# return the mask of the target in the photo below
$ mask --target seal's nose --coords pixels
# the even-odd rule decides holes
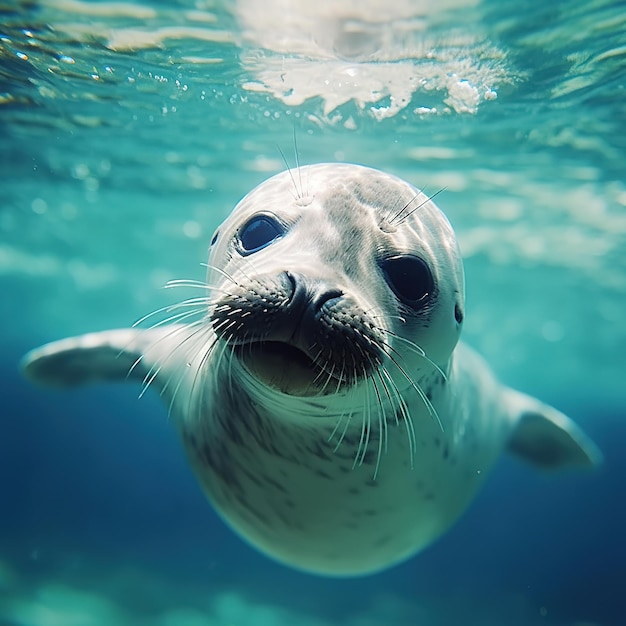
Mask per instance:
[[[312,279],[295,272],[285,271],[284,275],[290,283],[292,287],[292,295],[289,303],[289,307],[294,314],[302,314],[305,318],[310,316],[314,319],[325,303],[343,296],[343,292],[339,289],[331,286],[321,279]]]

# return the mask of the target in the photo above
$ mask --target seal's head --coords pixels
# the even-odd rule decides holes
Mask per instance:
[[[215,288],[209,312],[214,331],[248,372],[264,384],[293,396],[329,395],[374,375],[395,378],[397,387],[407,387],[407,368],[416,379],[416,368],[432,373],[433,369],[445,370],[460,333],[464,306],[463,269],[454,233],[445,216],[427,196],[403,180],[377,170],[350,164],[321,164],[284,172],[267,180],[247,195],[214,235],[210,254],[208,282]]]

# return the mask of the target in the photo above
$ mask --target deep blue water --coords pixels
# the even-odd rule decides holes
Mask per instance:
[[[626,18],[620,2],[480,2],[408,3],[283,3],[176,2],[135,5],[53,0],[9,4],[0,9],[0,320],[0,625],[23,626],[130,624],[238,626],[371,626],[626,624],[625,371],[626,327]],[[63,392],[34,388],[17,372],[20,355],[41,343],[72,334],[128,325],[177,296],[159,288],[171,278],[201,278],[210,234],[241,197],[258,182],[284,168],[279,147],[293,165],[294,132],[301,162],[348,161],[389,170],[428,190],[446,189],[436,198],[457,231],[466,262],[468,304],[465,338],[487,357],[502,380],[550,402],[579,422],[604,451],[605,464],[595,473],[542,474],[504,456],[471,508],[445,537],[406,564],[370,578],[337,581],[298,573],[272,562],[242,542],[214,514],[198,488],[159,400],[130,386],[103,386]]]

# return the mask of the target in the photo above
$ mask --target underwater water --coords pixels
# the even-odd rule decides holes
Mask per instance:
[[[468,0],[375,2],[214,0],[126,3],[75,0],[27,0],[0,4],[0,369],[0,626],[251,626],[626,625],[626,460],[622,451],[626,437],[626,13],[621,1]],[[387,170],[434,194],[456,229],[465,261],[468,296],[464,339],[483,353],[502,380],[550,403],[574,418],[604,451],[604,464],[598,471],[545,474],[503,455],[480,495],[452,530],[415,559],[375,576],[343,581],[303,574],[273,562],[240,540],[214,513],[197,486],[159,398],[127,385],[104,385],[63,392],[32,387],[17,371],[20,356],[39,344],[73,334],[125,326],[180,296],[162,285],[174,278],[202,279],[211,233],[243,195],[265,178],[285,168],[281,151],[289,164],[333,161],[355,162]]]

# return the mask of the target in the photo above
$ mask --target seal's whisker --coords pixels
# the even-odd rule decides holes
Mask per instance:
[[[203,295],[202,297],[192,298],[173,304],[168,305],[155,310],[148,314],[143,316],[132,325],[133,328],[136,328],[152,317],[162,313],[170,313],[180,308],[185,308],[195,306],[201,304],[210,304],[210,299]]]
[[[167,357],[163,360],[155,359],[153,364],[146,374],[142,384],[142,389],[139,398],[143,396],[161,371],[163,367],[167,366],[174,358],[180,348],[193,336],[198,332],[206,327],[203,320],[199,320],[193,323],[182,326],[173,326],[171,331],[166,335],[160,337],[149,345],[145,353],[148,354],[161,342],[175,334],[182,332],[186,332],[195,326],[199,327],[197,330],[185,337]],[[172,376],[170,376],[159,393],[163,395],[166,390]]]
[[[367,397],[368,399],[366,411],[365,413],[367,418],[366,435],[365,446],[364,444],[363,448],[359,465],[362,465],[368,452],[370,441],[372,434],[372,413],[371,392],[370,385],[366,384],[365,386],[368,390]],[[363,376],[365,380],[368,380],[365,372],[364,371]]]
[[[389,372],[384,367],[380,370],[387,380],[397,400],[396,405],[405,425],[409,447],[409,457],[411,470],[414,468],[414,462],[417,444],[415,430],[412,418],[405,400]],[[398,414],[394,410],[396,424],[398,424]]]
[[[140,354],[131,365],[128,371],[125,376],[126,380],[130,380],[133,373],[136,368],[141,364],[144,359],[144,354]],[[127,348],[127,347],[118,352],[117,359],[121,356]]]
[[[215,340],[204,353],[201,358],[198,368],[198,373],[205,374],[207,363],[209,358],[213,352],[214,346],[218,345],[217,340]],[[204,396],[208,386],[203,384],[200,388],[199,399],[197,406],[197,418],[199,422],[202,418],[204,407]],[[216,360],[217,364],[223,357],[224,352],[228,347],[225,343],[220,354],[219,352]],[[195,376],[193,381],[192,388],[194,390],[199,377]]]
[[[310,168],[307,168],[306,171],[306,197],[309,198],[310,198],[310,190],[309,186],[310,176],[309,178],[310,172]]]
[[[316,386],[326,371],[324,364],[320,362],[320,358],[323,353],[323,347],[320,347],[319,351],[312,357],[312,362],[318,367],[318,371],[315,377],[311,382],[309,386]],[[312,344],[310,348],[312,350],[318,344]]]
[[[183,311],[159,321],[153,324],[146,329],[150,330],[164,326],[173,325],[174,322],[178,323],[185,320],[201,315],[204,317],[206,313],[206,308],[195,308],[190,311]]]
[[[155,346],[157,345],[167,337],[177,330],[181,331],[186,327],[182,326],[174,326],[175,330],[165,335],[161,336],[157,339],[151,342],[148,347],[133,363],[126,374],[126,379],[129,380],[134,371],[145,358],[146,354]],[[129,348],[130,342],[123,349],[118,352],[117,359],[121,356],[123,352]],[[148,377],[149,377],[152,370],[155,366],[156,362],[150,368],[145,376]],[[142,389],[140,397],[145,393],[145,389]],[[147,329],[146,332],[152,329]],[[144,378],[144,384],[145,382],[145,377]]]
[[[235,397],[234,383],[233,366],[235,359],[234,346],[230,343],[233,337],[231,333],[228,337],[225,337],[224,343],[231,348],[229,349],[228,366],[228,372],[227,377],[230,396],[231,398]]]
[[[333,363],[331,368],[330,371],[326,371],[327,375],[326,379],[323,384],[321,389],[321,393],[325,395],[326,391],[330,385],[330,383],[334,375],[336,369],[336,365]]]
[[[200,343],[193,357],[192,361],[195,361],[203,350],[205,351],[201,356],[191,383],[191,391],[189,396],[188,409],[188,414],[192,416],[192,402],[196,396],[196,388],[198,381],[204,374],[205,367],[208,359],[218,342],[213,340],[207,347]],[[196,417],[199,421],[204,401],[205,385],[202,385],[200,391],[199,398],[197,399],[196,408],[198,412]],[[219,357],[217,357],[215,361],[219,362]]]
[[[160,371],[162,366],[156,361],[149,369],[143,379],[142,383],[142,387],[138,397],[140,399],[142,398]]]
[[[175,387],[171,395],[171,398],[168,407],[167,418],[168,416],[168,421],[171,419],[172,413],[179,390],[185,379],[181,374],[178,378],[178,382]],[[169,385],[169,379],[168,382]]]
[[[366,396],[366,401],[364,405],[365,410],[362,414],[361,431],[359,443],[354,459],[352,469],[354,470],[357,465],[362,465],[369,441],[369,435],[371,419],[370,414],[370,397],[369,386],[367,384],[363,386]]]
[[[444,430],[443,425],[435,408],[426,394],[420,386],[407,373],[400,363],[389,353],[388,356],[395,366],[418,394],[426,407],[429,413],[437,422],[443,433]]]
[[[161,370],[163,365],[156,359],[145,374],[141,384],[142,386],[138,398],[141,399],[144,395]]]
[[[277,143],[276,146],[279,152],[286,167],[286,169],[290,177],[295,191],[295,195],[293,195],[294,201],[298,201],[302,198],[301,194],[298,189],[296,182],[293,176],[292,170],[286,158],[284,153],[281,148]]]
[[[198,288],[209,291],[220,290],[218,286],[207,283],[208,282],[191,279],[174,279],[167,281],[163,288],[165,289],[180,288]]]
[[[386,211],[384,216],[381,221],[383,224],[387,224],[393,227],[393,221],[406,210],[409,205],[420,195],[416,192],[408,202],[403,204],[400,196],[395,203],[388,207]],[[402,206],[403,207],[398,210],[398,206]]]
[[[190,362],[189,356],[195,345],[193,344],[185,346],[189,343],[196,341],[198,335],[203,334],[207,334],[212,335],[211,329],[206,323],[206,319],[201,319],[189,324],[185,328],[188,330],[193,328],[193,332],[190,333],[180,341],[173,351],[168,356],[162,365],[167,365],[169,361],[178,355],[179,351],[186,349],[184,355],[186,364],[190,366]],[[160,395],[164,395],[168,388],[172,378],[172,376],[170,376],[161,390]]]
[[[213,324],[213,328],[215,332],[221,335],[225,332],[231,330],[235,326],[240,326],[241,322],[235,319],[229,319],[227,318],[215,324]]]
[[[203,297],[208,301],[212,299],[214,293],[220,293],[228,296],[232,294],[221,285],[214,285],[201,281],[195,281],[183,279],[180,279],[175,281],[169,281],[164,285],[163,289],[176,289],[180,288],[189,289],[199,289],[210,293]]]
[[[242,340],[244,343],[244,349],[248,348],[247,349],[250,357],[252,357],[254,335],[249,329],[243,335]],[[235,334],[240,337],[241,331],[242,326],[243,328],[243,323],[240,322],[239,327],[231,334]]]
[[[344,349],[341,361],[342,363],[342,383],[344,386],[348,383],[354,384],[358,384],[358,375],[357,362],[355,354],[351,351],[349,356],[351,357],[352,363],[350,364],[347,363],[345,349]],[[337,394],[340,390],[338,387]]]
[[[379,410],[378,411],[378,443],[377,456],[373,476],[373,480],[377,479],[380,467],[380,464],[383,453],[387,451],[387,427],[383,403],[377,383],[376,378],[371,377],[371,381],[377,400]]]
[[[347,414],[345,425],[340,435],[336,444],[333,449],[333,453],[336,453],[339,448],[344,440],[349,426],[354,416],[354,409],[348,412],[344,411],[337,424],[337,425],[333,431],[332,435],[334,435],[339,426],[343,420],[343,416]]]
[[[208,344],[203,340],[197,343],[202,347],[204,346],[207,352],[207,358],[212,352],[216,343],[216,339],[207,326],[201,326],[189,336],[190,340],[196,341],[207,333],[211,338]],[[169,406],[168,416],[173,408],[179,390],[186,377],[181,373],[179,380],[172,394]],[[193,345],[187,348],[187,351],[185,355],[187,357],[194,347]],[[192,361],[197,357],[199,351],[197,349]],[[166,387],[168,387],[170,383],[170,379],[168,379]]]
[[[398,415],[398,410],[402,414],[401,407],[397,399],[395,400],[390,396],[391,392],[389,386],[390,384],[395,392],[397,397],[397,388],[394,384],[392,379],[387,370],[383,365],[377,371],[378,375],[386,379],[385,388],[389,398],[390,406],[393,412],[393,416],[395,420],[395,425],[399,427],[400,421]]]
[[[294,125],[293,132],[294,154],[295,158],[296,170],[298,174],[299,186],[300,199],[304,198],[304,188],[303,190],[301,171],[300,158],[297,141],[296,127]]]
[[[438,195],[445,190],[445,186],[430,196],[428,196],[416,206],[403,215],[403,214],[416,200],[424,195],[424,191],[419,192],[399,211],[390,219],[387,220],[390,225],[398,226],[404,222],[413,214],[424,206]]]
[[[354,375],[348,387],[346,398],[349,397],[349,401],[339,416],[338,420],[328,438],[329,443],[335,437],[345,418],[345,424],[333,449],[333,453],[336,453],[343,441],[357,408],[362,408],[362,399],[359,394],[359,382],[358,377]]]
[[[441,420],[434,406],[424,391],[419,385],[407,372],[400,362],[404,360],[401,354],[388,342],[384,342],[382,347],[388,358],[395,366],[402,375],[410,384],[417,393],[428,410],[429,413],[437,422],[442,431],[444,430]],[[423,349],[413,342],[409,342],[416,348],[416,354],[421,357],[426,359],[429,364],[433,366],[444,379],[447,380],[446,375],[436,363],[427,357]],[[377,328],[380,332],[394,336],[393,332],[383,328]]]
[[[407,435],[407,440],[409,443],[409,458],[412,468],[416,447],[415,431],[409,409],[393,378],[386,367],[382,367],[380,371],[387,381],[389,392],[395,397],[395,401],[391,406],[395,406],[394,411],[394,416],[397,427],[401,418],[404,423],[404,427]],[[399,412],[400,417],[397,416]]]
[[[401,335],[391,330],[387,329],[379,328],[380,331],[386,335],[390,336],[397,340],[402,341],[410,347],[418,356],[422,357],[426,357],[426,352],[415,342],[409,339],[405,338]],[[385,345],[391,349],[391,345],[387,342]]]
[[[328,436],[327,441],[330,442],[334,439],[345,416],[348,415],[348,420],[352,414],[352,412],[349,414],[347,409],[343,409],[338,418],[336,423],[334,427]],[[341,438],[337,443],[333,449],[333,452],[336,452],[341,442]]]
[[[187,406],[187,414],[192,416],[192,403],[195,399],[196,385],[199,377],[204,374],[204,364],[207,358],[212,354],[217,342],[210,326],[207,325],[192,334],[190,338],[191,343],[185,353],[185,361],[189,367],[192,363],[196,369],[191,384]],[[202,341],[198,341],[198,337],[204,330],[212,339],[208,345]],[[197,407],[202,407],[202,399],[200,398],[197,403]],[[200,355],[204,350],[204,354]],[[200,359],[198,363],[198,356]]]
[[[357,383],[358,385],[359,376],[359,372],[358,365],[356,357],[354,353],[351,354],[352,360],[352,370],[351,379],[356,387]],[[374,367],[373,363],[371,367]]]
[[[342,359],[341,364],[341,369],[337,378],[334,393],[338,394],[346,379],[345,371],[346,367],[345,361],[346,360]]]
[[[428,356],[424,350],[416,343],[411,340],[404,337],[387,329],[379,328],[380,332],[390,336],[397,340],[405,343],[409,349],[410,349],[418,356],[424,359],[440,374],[444,381],[447,381],[447,376],[443,370],[431,359]],[[388,342],[384,342],[384,347],[394,352],[398,358],[403,359],[401,353]]]
[[[220,267],[208,264],[201,264],[209,270],[217,273],[225,278],[236,286],[242,288],[242,285],[232,276],[227,272]]]
[[[243,277],[247,280],[249,284],[253,284],[257,280],[255,277],[257,274],[257,269],[253,263],[253,257],[241,257],[240,262],[243,262],[243,266],[239,267],[238,270]],[[244,269],[247,265],[252,272],[252,276],[245,272]]]
[[[395,416],[396,413],[394,409],[394,402],[388,387],[383,377],[382,370],[384,371],[384,368],[378,367],[375,371],[378,379],[381,385],[390,407],[393,411]],[[381,410],[383,415],[383,419],[385,432],[385,441],[384,452],[387,453],[388,442],[387,421],[385,415],[384,407],[381,402]],[[396,417],[396,424],[398,423],[397,416]]]

